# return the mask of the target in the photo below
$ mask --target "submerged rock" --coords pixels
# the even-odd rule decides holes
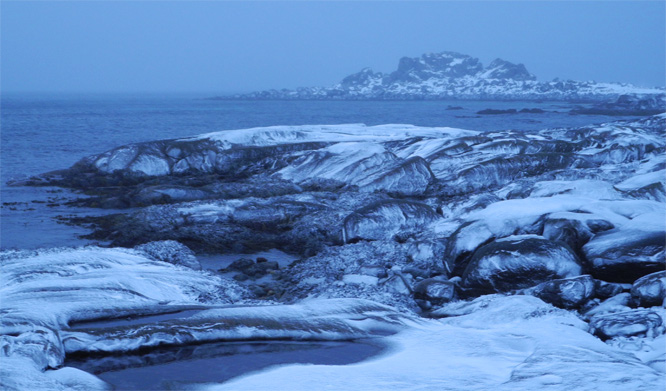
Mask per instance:
[[[542,238],[526,236],[517,236],[495,241],[479,248],[474,254],[462,277],[464,287],[481,293],[507,292],[513,290],[527,288],[554,279],[572,277],[582,274],[582,267],[579,259],[569,246],[563,243],[550,241]]]

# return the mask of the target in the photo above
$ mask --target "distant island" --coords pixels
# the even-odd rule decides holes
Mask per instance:
[[[224,96],[217,96],[209,99],[224,100],[451,100],[455,99],[472,100],[544,100],[594,102],[611,100],[627,94],[651,95],[665,93],[664,87],[644,88],[622,83],[600,83],[593,81],[554,80],[547,82],[536,81],[536,76],[529,72],[523,64],[516,64],[500,59],[494,60],[485,68],[478,58],[454,52],[427,53],[417,58],[404,57],[399,60],[397,71],[386,74],[366,68],[357,73],[345,77],[341,82],[330,87],[303,87],[292,90],[287,89],[262,91]]]

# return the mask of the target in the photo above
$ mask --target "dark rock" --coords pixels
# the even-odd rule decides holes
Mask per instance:
[[[624,285],[616,283],[611,283],[600,280],[595,280],[595,296],[600,299],[603,300],[613,297],[625,291]]]
[[[619,96],[615,102],[597,104],[590,108],[579,108],[571,110],[571,114],[609,115],[610,116],[646,116],[655,115],[666,112],[666,95],[647,95],[628,94]]]
[[[644,307],[659,306],[666,306],[666,271],[660,271],[642,277],[634,282],[631,291],[632,296],[640,306]]]
[[[539,114],[546,113],[547,111],[537,108],[524,108],[519,111],[521,113],[535,114]]]
[[[580,275],[582,271],[582,266],[577,256],[566,244],[533,237],[514,237],[492,242],[479,248],[472,257],[463,275],[463,287],[476,291],[480,294],[489,293],[504,292],[531,287],[541,283],[555,279],[572,277]]]
[[[542,283],[524,292],[537,297],[548,303],[564,309],[574,309],[579,308],[585,303],[594,297],[595,293],[595,281],[590,275],[584,275],[565,279],[558,279]]]
[[[478,111],[477,112],[476,114],[485,115],[489,115],[510,114],[516,114],[518,110],[514,109],[486,109]]]
[[[453,300],[456,298],[456,285],[453,283],[444,279],[438,278],[430,278],[423,280],[416,284],[413,290],[415,299],[428,301],[434,305],[440,305]]]
[[[663,333],[663,321],[659,314],[653,311],[644,309],[635,309],[628,311],[594,316],[590,322],[590,326],[594,334],[603,339],[609,339],[617,337],[646,336],[653,337]]]
[[[268,262],[268,260],[266,258],[262,257],[257,257],[256,260],[257,263],[261,263]]]
[[[561,241],[568,244],[572,249],[579,249],[590,240],[593,234],[587,225],[579,220],[556,218],[547,218],[544,223],[543,236],[547,239],[555,241]]]
[[[642,276],[659,271],[664,270],[665,254],[665,231],[645,231],[637,229],[613,229],[595,235],[583,248],[586,257],[591,264],[593,277],[607,281],[627,283],[631,283]]]
[[[464,108],[460,106],[454,106],[448,105],[450,106],[447,106],[445,110],[449,111],[454,110],[463,110]]]
[[[255,262],[251,259],[247,258],[241,258],[232,262],[226,269],[229,270],[240,271],[244,271],[254,266]]]

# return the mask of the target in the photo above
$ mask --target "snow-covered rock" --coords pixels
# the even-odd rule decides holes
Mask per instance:
[[[9,389],[109,389],[105,383],[75,369],[41,372],[48,368],[59,368],[66,354],[60,331],[74,322],[134,315],[145,315],[172,311],[205,304],[226,304],[241,300],[248,295],[245,290],[230,280],[149,258],[142,252],[134,250],[88,247],[79,249],[58,249],[20,252],[12,251],[0,253],[1,274],[0,331],[1,383]]]
[[[578,308],[595,296],[595,281],[589,274],[580,276],[563,279],[558,279],[547,281],[524,291],[527,293],[536,296],[544,301],[560,308],[571,309]]]
[[[356,240],[367,240],[388,239],[400,231],[405,231],[411,228],[420,228],[432,222],[441,217],[427,205],[409,201],[404,201],[392,200],[390,201],[381,201],[362,208],[356,211],[345,218],[343,228],[343,238],[344,242],[348,242]]]
[[[664,333],[664,322],[661,316],[657,312],[646,309],[632,309],[632,310],[607,314],[598,315],[591,318],[590,325],[594,332],[604,338],[625,337],[641,335],[646,335],[649,337],[654,337]]]
[[[666,237],[666,211],[662,206],[661,210],[656,210],[651,213],[643,214],[635,217],[621,227],[606,231],[596,235],[582,248],[592,267],[592,274],[596,277],[607,281],[624,282],[630,283],[641,277],[651,273],[663,270],[665,263],[665,254],[664,241]]]
[[[644,307],[657,306],[661,305],[666,307],[666,271],[661,271],[649,274],[640,278],[634,282],[631,291],[632,296],[635,298],[639,305]]]
[[[531,287],[537,284],[555,279],[579,276],[582,272],[582,265],[575,253],[566,245],[560,242],[555,242],[532,236],[514,236],[498,240],[481,247],[473,255],[463,275],[463,286],[471,290],[485,293],[504,292]]]

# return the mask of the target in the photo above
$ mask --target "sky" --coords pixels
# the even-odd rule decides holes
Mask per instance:
[[[392,72],[402,56],[416,57],[428,52],[455,51],[479,58],[486,65],[496,57],[524,65],[543,82],[554,78],[632,83],[641,86],[664,86],[666,82],[666,2],[662,1],[409,1],[263,1],[16,1],[2,0],[0,4],[1,26],[1,71],[0,88],[3,92],[194,92],[201,91],[223,93],[306,86],[328,86],[365,67],[382,72]]]

